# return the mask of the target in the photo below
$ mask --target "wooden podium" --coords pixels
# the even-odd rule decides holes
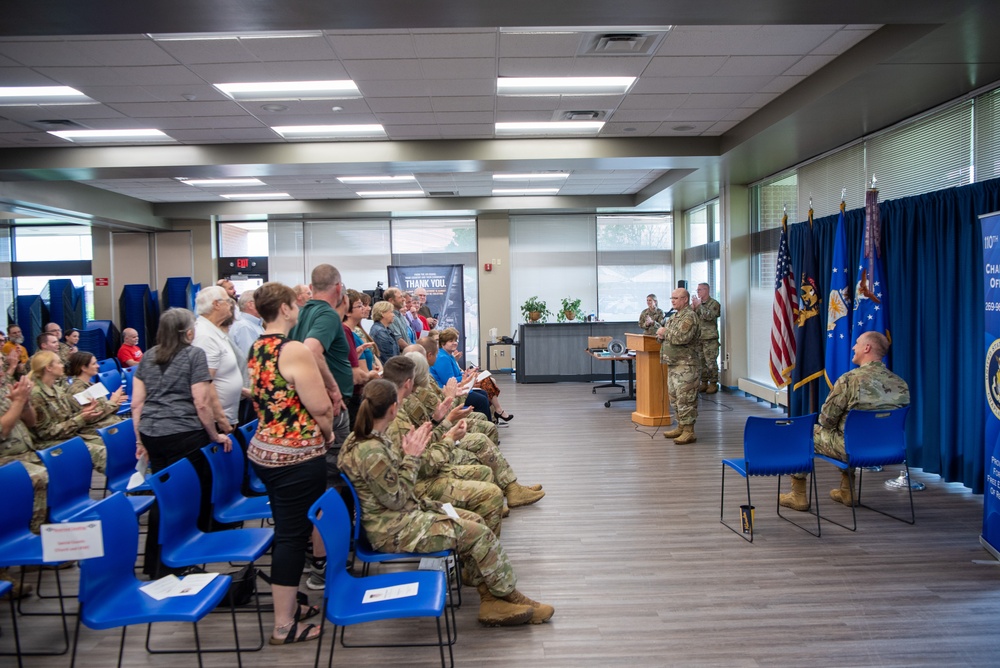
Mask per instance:
[[[626,333],[626,344],[628,349],[636,351],[636,410],[632,415],[633,422],[645,426],[665,426],[671,423],[667,385],[667,368],[659,362],[660,343],[655,336]]]

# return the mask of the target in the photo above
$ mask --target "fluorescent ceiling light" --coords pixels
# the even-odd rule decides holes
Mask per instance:
[[[287,193],[235,193],[231,194],[221,194],[220,196],[227,199],[268,199],[289,198],[292,196]]]
[[[411,182],[416,181],[416,177],[412,175],[373,175],[371,176],[357,176],[337,177],[337,180],[345,184],[367,184],[388,183]]]
[[[423,190],[396,190],[374,191],[361,191],[357,192],[358,196],[363,197],[420,197],[424,196]]]
[[[501,195],[553,195],[559,193],[559,188],[495,188],[491,191],[494,196]]]
[[[285,138],[313,138],[336,137],[381,136],[386,136],[382,124],[360,124],[358,125],[326,125],[304,126],[275,126],[270,128]]]
[[[322,31],[316,30],[314,31],[273,31],[254,33],[228,32],[182,33],[169,33],[155,34],[147,33],[147,36],[155,41],[195,41],[237,39],[265,39],[288,38],[319,37],[324,36]]]
[[[98,102],[77,90],[67,86],[37,86],[35,87],[0,87],[0,106],[54,105],[59,104],[98,104]]]
[[[174,141],[173,139],[158,129],[122,129],[120,130],[84,130],[62,131],[49,131],[48,133],[73,142],[109,142],[120,141],[124,142],[143,141]]]
[[[354,80],[346,80],[306,81],[226,83],[217,83],[212,85],[234,100],[306,100],[361,98],[361,94]]]
[[[526,180],[550,180],[565,179],[569,177],[569,173],[549,172],[543,173],[497,173],[493,174],[493,180],[500,180],[523,181]]]
[[[239,186],[262,186],[267,184],[255,178],[232,178],[230,179],[178,179],[183,183],[189,185],[198,187]]]
[[[597,134],[604,125],[604,121],[551,121],[547,122],[496,122],[495,127],[497,135],[549,134]]]
[[[637,77],[628,77],[501,77],[497,79],[497,94],[503,96],[587,95],[624,95]]]

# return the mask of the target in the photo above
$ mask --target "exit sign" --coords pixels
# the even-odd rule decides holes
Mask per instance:
[[[95,287],[109,287],[109,278],[103,277],[95,277],[94,281]]]

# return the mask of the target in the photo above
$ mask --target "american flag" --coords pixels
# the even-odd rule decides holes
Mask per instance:
[[[796,355],[796,344],[793,326],[797,300],[797,295],[787,240],[787,227],[783,219],[777,260],[770,349],[770,373],[773,381],[779,389],[791,383],[791,372],[795,365]]]

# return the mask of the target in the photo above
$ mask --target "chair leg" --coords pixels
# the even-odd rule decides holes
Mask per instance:
[[[17,616],[13,592],[10,593],[9,600],[9,604],[11,616],[12,630],[15,647],[15,655],[17,659],[18,668],[23,668],[22,653],[19,636],[19,631],[16,618]],[[63,617],[63,622],[65,627],[65,617]],[[3,656],[10,655],[4,652]],[[67,637],[67,649],[68,647],[68,635]]]
[[[787,515],[782,515],[780,502],[781,490],[781,482],[782,476],[778,475],[777,506],[777,514],[782,519],[810,534],[817,537],[821,537],[818,496],[815,469],[809,473],[810,482],[809,484],[808,497],[810,501],[810,509],[815,508],[815,510],[809,510],[810,514],[816,515],[817,531],[814,533],[804,526],[794,521]]]
[[[121,668],[122,664],[125,643],[127,628],[127,626],[122,626],[122,631],[121,635],[117,667]]]
[[[751,523],[751,533],[749,539],[742,531],[742,527],[738,530],[724,520],[724,508],[725,484],[726,470],[727,466],[724,462],[722,465],[722,477],[720,503],[720,522],[725,526],[745,540],[752,543],[753,541],[753,528]],[[748,505],[750,505],[750,500],[749,479],[747,476],[747,489]]]
[[[60,656],[65,654],[69,649],[69,633],[66,618],[69,613],[66,613],[65,600],[69,598],[75,598],[75,596],[64,596],[62,590],[61,583],[60,570],[56,569],[53,572],[55,576],[57,587],[57,595],[43,597],[47,599],[54,598],[58,600],[60,609],[58,613],[61,618],[63,630],[64,647],[60,651],[44,652],[23,652],[22,656]],[[28,617],[35,616],[52,616],[57,613],[47,612],[26,612],[22,610],[23,599],[17,601],[17,612],[22,616]],[[21,585],[23,588],[25,574],[22,567],[20,578]],[[41,580],[42,568],[39,568],[38,586],[40,587]]]
[[[911,525],[915,524],[915,512],[912,495],[912,485],[909,484],[909,471],[908,464],[905,460],[903,463],[905,468],[907,481],[907,491],[908,491],[911,516],[909,520],[868,505],[864,505],[861,500],[861,487],[863,476],[863,469],[859,469],[858,480],[858,496],[857,501],[858,505],[883,515]]]

